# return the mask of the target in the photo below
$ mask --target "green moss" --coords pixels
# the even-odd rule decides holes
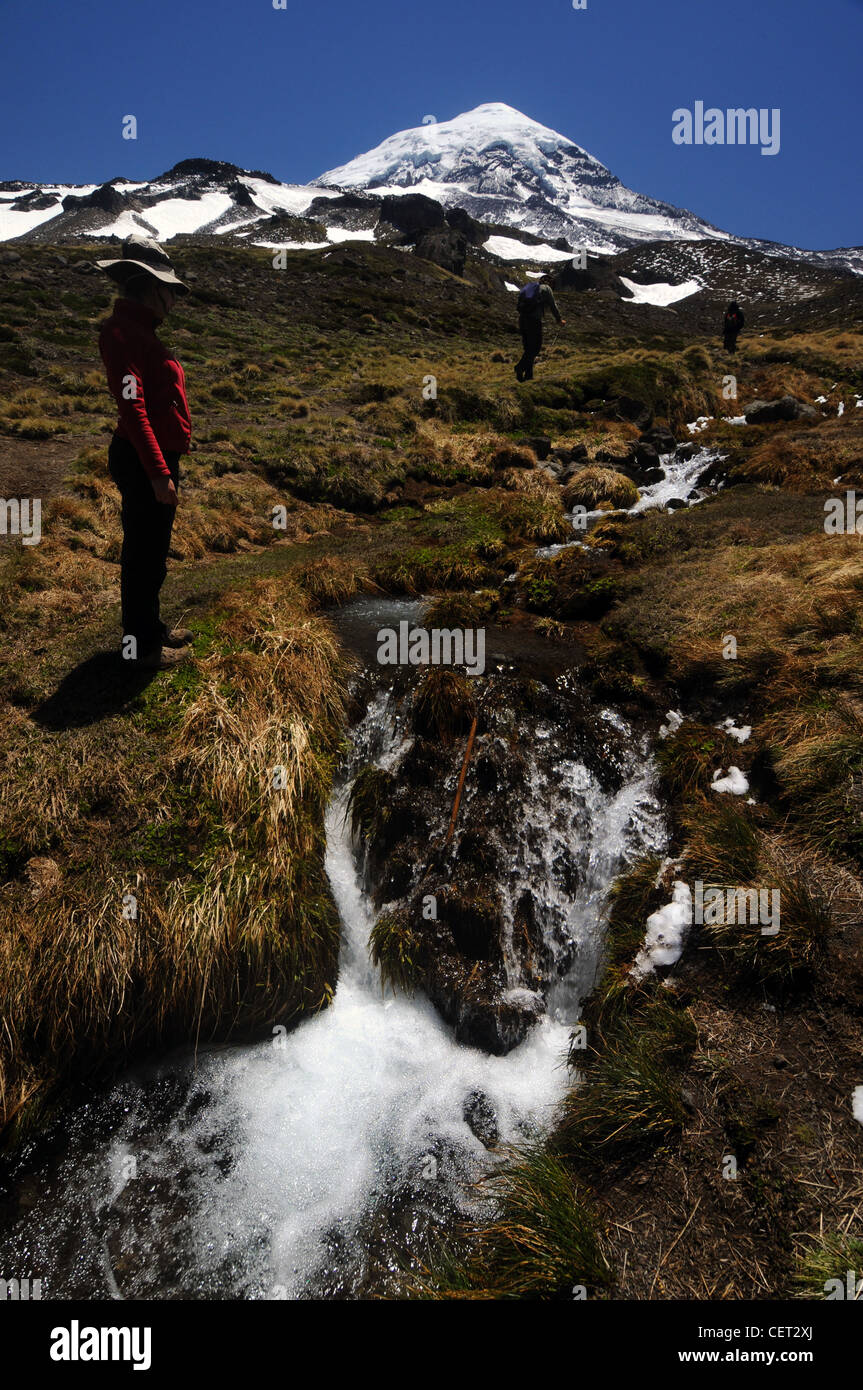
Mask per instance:
[[[369,951],[375,965],[379,968],[383,986],[388,984],[410,994],[421,983],[422,971],[419,961],[421,952],[421,940],[410,925],[406,908],[395,912],[382,914],[373,927],[369,941]]]

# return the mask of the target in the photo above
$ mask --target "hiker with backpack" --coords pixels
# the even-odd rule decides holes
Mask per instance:
[[[169,630],[160,618],[159,595],[165,578],[179,484],[179,458],[189,451],[191,429],[183,368],[154,331],[188,288],[175,273],[169,257],[155,240],[134,236],[123,244],[120,258],[96,262],[121,289],[110,316],[100,327],[99,346],[110,390],[118,406],[119,418],[108,452],[108,468],[122,499],[121,595],[124,657],[142,669],[159,670],[176,666],[188,657],[187,647],[194,634],[183,629]]]
[[[541,350],[543,342],[543,321],[546,311],[550,310],[559,324],[563,326],[565,322],[560,313],[553,292],[551,275],[545,274],[537,281],[531,281],[520,290],[518,298],[519,329],[522,338],[523,355],[515,367],[515,374],[519,382],[533,379],[534,363]]]
[[[724,347],[730,353],[735,353],[738,334],[744,326],[745,319],[736,302],[729,303],[724,319],[723,327]]]

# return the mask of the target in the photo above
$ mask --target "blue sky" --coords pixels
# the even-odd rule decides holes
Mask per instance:
[[[571,0],[293,0],[281,11],[268,0],[154,0],[139,6],[101,0],[37,4],[32,0],[0,0],[0,178],[97,183],[113,176],[152,177],[184,158],[199,154],[269,171],[283,180],[305,182],[432,114],[441,121],[487,101],[505,101],[584,146],[632,188],[692,210],[731,232],[822,248],[863,243],[863,183],[860,166],[863,0],[587,0],[587,10],[574,11]],[[781,151],[764,157],[757,146],[677,146],[671,141],[672,111],[701,99],[708,106],[781,108]],[[138,119],[138,141],[121,139],[121,117],[131,113]]]

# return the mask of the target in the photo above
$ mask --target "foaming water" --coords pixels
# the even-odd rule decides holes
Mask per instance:
[[[382,1283],[397,1247],[473,1208],[472,1184],[494,1161],[486,1145],[514,1143],[548,1128],[567,1085],[565,1059],[572,1022],[600,950],[602,904],[610,880],[630,856],[661,841],[662,829],[643,750],[637,750],[619,791],[605,793],[584,765],[563,756],[548,773],[535,770],[522,824],[514,843],[509,899],[525,884],[546,903],[543,929],[554,950],[574,953],[575,961],[523,1043],[506,1056],[492,1056],[457,1043],[426,998],[384,992],[367,953],[374,912],[361,883],[346,818],[348,783],[336,792],[328,809],[326,868],[343,924],[341,971],[333,1005],[290,1032],[258,1045],[223,1050],[161,1068],[154,1078],[129,1077],[72,1139],[50,1203],[37,1204],[18,1232],[17,1251],[58,1271],[47,1296],[298,1298],[306,1296],[355,1297]],[[398,718],[380,696],[357,731],[355,761],[395,766],[408,744]],[[556,880],[554,866],[560,845],[576,843],[580,884],[570,897]]]
[[[723,456],[716,450],[701,448],[689,458],[680,456],[679,452],[661,456],[659,462],[663,476],[654,482],[640,487],[638,501],[628,508],[619,509],[621,513],[636,515],[650,510],[666,507],[673,503],[695,505],[706,496],[706,492],[699,493],[699,481],[712,462]],[[583,541],[577,538],[572,541],[540,548],[536,554],[547,559],[565,549],[584,545]],[[580,518],[581,529],[616,513],[597,510],[588,512]]]

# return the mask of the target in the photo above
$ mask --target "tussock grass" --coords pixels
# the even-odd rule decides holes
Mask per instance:
[[[487,1224],[476,1227],[462,1249],[441,1245],[414,1282],[413,1293],[436,1298],[504,1299],[571,1298],[579,1285],[589,1296],[599,1294],[612,1282],[612,1270],[605,1251],[600,1223],[563,1162],[538,1146],[508,1151],[504,1163],[480,1188],[495,1213]]]
[[[777,935],[765,935],[759,922],[732,920],[744,914],[737,909],[714,923],[705,923],[701,930],[706,938],[715,946],[726,965],[743,983],[781,989],[809,983],[825,956],[828,939],[835,928],[833,901],[836,891],[813,875],[811,863],[803,853],[795,857],[792,848],[777,841],[767,844],[756,875],[748,884],[721,883],[716,886],[742,891],[746,888],[776,890],[780,895],[780,916]]]
[[[352,835],[367,840],[375,839],[385,830],[390,818],[392,797],[395,783],[392,773],[370,764],[359,772],[352,785],[348,806]]]
[[[360,593],[378,589],[368,577],[363,566],[351,560],[330,556],[325,556],[301,568],[296,575],[296,581],[313,601],[323,607],[343,604]]]
[[[583,1083],[570,1091],[564,1105],[558,1140],[572,1159],[594,1165],[635,1156],[670,1140],[686,1123],[686,1109],[681,1098],[679,1070],[692,1054],[696,1039],[695,1026],[687,1013],[660,1002],[655,1004],[649,991],[635,989],[632,994],[643,1003],[614,1010],[612,1025],[604,1031],[602,1051]]]
[[[456,671],[432,667],[425,672],[416,690],[412,714],[413,728],[422,737],[450,741],[458,734],[466,732],[477,710],[476,698],[469,678]]]
[[[684,816],[686,839],[685,865],[692,878],[712,883],[745,884],[752,882],[757,873],[762,839],[748,811],[728,799],[714,794],[711,800],[700,798]]]
[[[825,1298],[832,1293],[835,1298],[837,1291],[830,1281],[838,1281],[842,1288],[842,1297],[863,1302],[863,1292],[857,1292],[863,1277],[863,1240],[848,1233],[823,1231],[809,1245],[798,1253],[798,1268],[794,1279],[798,1296],[802,1298]],[[852,1276],[851,1287],[854,1292],[849,1292],[848,1273]]]
[[[113,836],[128,828],[125,853],[111,845],[63,865],[61,887],[28,903],[26,883],[16,880],[0,898],[0,996],[4,1008],[0,1040],[0,1117],[7,1122],[36,1092],[48,1093],[61,1078],[117,1065],[138,1048],[252,1034],[324,1003],[335,979],[339,925],[323,871],[323,812],[344,717],[345,664],[331,630],[308,610],[299,594],[273,582],[261,582],[224,599],[219,646],[199,658],[177,709],[158,721],[160,758],[141,776],[141,728],[116,742],[78,734],[82,762],[76,776],[50,780],[47,802],[39,786],[4,785],[3,822],[21,827],[31,819],[46,850],[56,854],[83,825],[86,787],[92,801],[111,785]],[[186,786],[210,823],[193,868],[178,877],[151,864],[135,867],[136,830],[172,788]],[[34,735],[29,761],[47,766],[58,754],[48,735]],[[283,769],[278,786],[273,785],[273,768]]]
[[[656,757],[662,787],[669,797],[676,800],[698,793],[709,792],[714,774],[721,766],[726,771],[729,765],[745,767],[749,760],[747,745],[739,745],[723,730],[693,721],[684,723],[679,729],[656,746]]]
[[[375,923],[369,938],[369,950],[373,963],[379,968],[383,987],[389,985],[406,993],[412,993],[421,984],[422,970],[420,963],[421,943],[419,936],[411,927],[406,909],[399,909],[394,912],[382,914]]]
[[[609,503],[617,509],[626,509],[638,501],[639,493],[635,483],[625,475],[610,469],[591,466],[577,472],[563,491],[564,506],[569,510],[579,505],[595,511],[602,503]]]

